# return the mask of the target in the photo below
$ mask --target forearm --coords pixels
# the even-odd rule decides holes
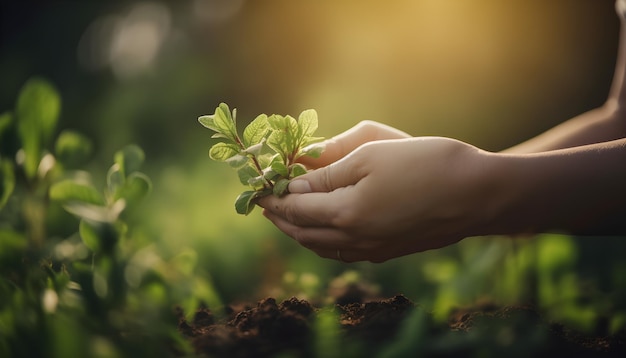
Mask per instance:
[[[621,26],[617,57],[613,79],[608,98],[605,104],[601,107],[582,114],[538,136],[504,151],[506,153],[534,153],[603,142],[626,137],[626,26],[624,16],[626,10],[619,7],[617,12],[621,21]]]
[[[626,115],[619,111],[613,102],[608,102],[605,106],[589,111],[571,119],[525,142],[503,151],[503,153],[512,153],[516,154],[531,153],[536,153],[610,141],[622,138],[626,138]]]
[[[491,234],[511,234],[559,231],[574,234],[626,234],[626,217],[611,223],[609,228],[606,224],[606,218],[626,211],[626,138],[608,142],[534,154],[492,154],[490,169],[486,171],[493,188],[488,210],[492,213],[487,232]]]

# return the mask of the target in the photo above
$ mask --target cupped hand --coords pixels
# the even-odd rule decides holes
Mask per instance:
[[[350,144],[341,144],[326,154],[330,164],[295,179],[289,186],[290,194],[280,198],[270,196],[262,198],[259,203],[264,209],[264,215],[286,234],[323,257],[351,262],[364,261],[380,262],[412,253],[445,246],[477,233],[484,217],[479,205],[490,189],[481,179],[490,154],[460,141],[437,137],[417,137],[411,138],[367,141],[346,155],[342,151],[350,148]],[[334,162],[335,156],[341,158]]]
[[[358,147],[363,144],[373,141],[392,139],[410,138],[410,135],[387,125],[373,121],[367,120],[359,123],[348,130],[334,137],[323,142],[324,150],[319,158],[314,158],[306,156],[299,158],[299,162],[312,169],[319,168],[330,164],[344,157]]]

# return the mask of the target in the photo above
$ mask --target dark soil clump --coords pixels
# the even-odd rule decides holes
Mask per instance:
[[[416,306],[404,296],[398,295],[390,299],[360,303],[354,303],[337,306],[341,314],[339,318],[339,322],[348,339],[353,338],[360,339],[369,344],[380,344],[393,338],[402,322]]]
[[[417,355],[431,357],[483,356],[490,357],[624,357],[626,352],[626,340],[623,334],[610,336],[581,334],[567,329],[562,325],[545,322],[537,310],[530,306],[510,307],[499,307],[487,305],[457,311],[452,313],[447,324],[437,323],[417,305],[401,294],[390,298],[360,303],[335,304],[332,310],[336,317],[341,347],[361,347],[356,350],[342,352],[341,357],[360,356],[374,357],[383,352],[395,357],[412,357]],[[218,318],[208,309],[198,310],[191,322],[180,319],[179,330],[190,339],[195,350],[198,354],[210,357],[273,357],[283,353],[290,357],[314,357],[320,355],[315,350],[315,321],[321,311],[307,301],[291,298],[278,303],[272,298],[266,298],[254,305],[230,307]],[[410,331],[410,320],[420,319],[415,312],[421,313],[421,322],[416,331]]]
[[[231,307],[227,309],[226,316],[218,321],[208,309],[199,310],[191,323],[181,320],[179,327],[180,331],[191,339],[196,352],[218,357],[270,357],[280,352],[293,350],[297,351],[307,344],[310,334],[310,322],[315,310],[308,302],[292,298],[277,304],[274,298],[268,298],[261,301],[254,307],[245,306],[237,308]]]

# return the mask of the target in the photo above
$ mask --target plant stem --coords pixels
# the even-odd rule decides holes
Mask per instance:
[[[264,177],[263,169],[261,168],[260,164],[257,159],[253,154],[251,158],[254,164],[257,171],[263,178],[270,188],[273,188],[274,185],[273,184],[270,180]]]
[[[287,163],[286,164],[287,168],[291,168],[291,165],[295,164],[297,154],[299,150],[300,145],[298,144],[294,150],[288,155],[286,159]],[[288,174],[289,178],[287,179],[291,179],[291,169],[289,169],[289,173]]]
[[[250,153],[250,157],[259,175],[263,177],[264,180],[270,188],[273,188],[273,183],[268,179],[264,177],[263,169],[258,161],[256,156]],[[236,144],[244,151],[247,149],[246,147],[241,140],[237,134],[235,137]]]

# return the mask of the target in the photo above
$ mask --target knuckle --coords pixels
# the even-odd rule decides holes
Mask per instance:
[[[323,190],[326,191],[331,191],[335,189],[332,183],[331,168],[334,166],[332,165],[318,169],[320,170],[320,184]]]
[[[374,135],[377,128],[377,124],[375,121],[369,120],[361,120],[356,126],[360,132],[364,133],[367,137],[370,137]]]
[[[346,209],[338,211],[335,216],[331,220],[331,225],[338,228],[342,229],[347,230],[353,229],[358,227],[360,222],[362,219],[359,215],[356,210],[348,206]]]
[[[287,205],[284,205],[282,212],[283,218],[290,223],[295,225],[299,225],[303,224],[303,211],[301,202],[302,198],[298,196],[297,197],[289,198],[291,199]]]
[[[292,223],[296,223],[298,218],[297,211],[294,206],[285,206],[283,210],[283,216],[288,222]]]
[[[344,197],[342,202],[337,204],[332,211],[334,214],[331,219],[331,225],[338,228],[356,235],[360,229],[364,228],[370,219],[367,210],[363,207],[363,203],[358,198]]]

